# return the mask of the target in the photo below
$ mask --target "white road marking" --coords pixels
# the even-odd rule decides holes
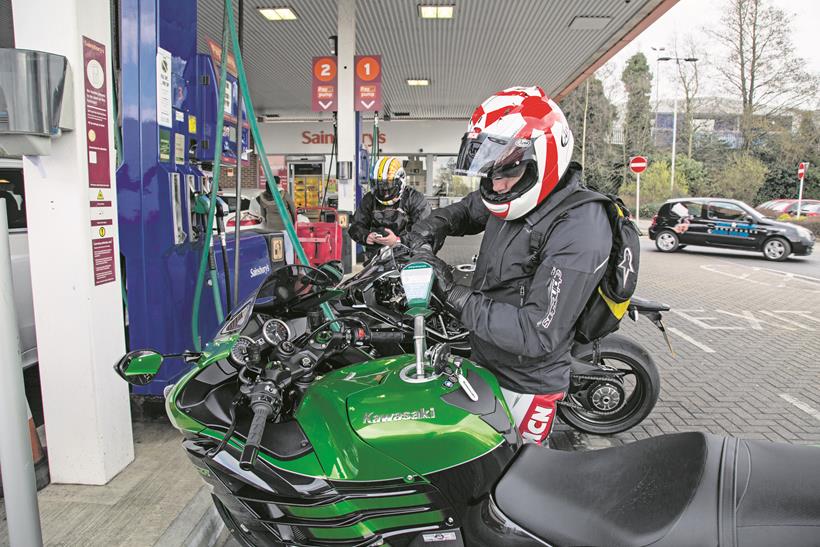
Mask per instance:
[[[798,280],[811,282],[820,283],[820,278],[818,278],[802,274],[793,273],[775,269],[771,268],[761,267],[757,269],[784,275],[786,278],[793,278]]]
[[[789,324],[808,331],[814,331],[815,329],[811,327],[805,325],[779,316],[774,313],[765,310],[761,310],[758,312],[767,315],[774,318],[783,323]]]
[[[713,349],[692,338],[681,331],[673,327],[667,327],[668,331],[680,337],[691,344],[697,347],[706,353],[716,353]]]
[[[810,405],[790,395],[791,394],[781,393],[779,397],[788,402],[797,408],[810,415],[820,421],[820,410],[816,409]]]
[[[820,323],[820,319],[813,317],[809,311],[780,310],[771,310],[775,313],[780,314],[788,314],[797,315],[804,319]]]
[[[716,268],[721,265],[710,265],[701,265],[700,268],[706,271],[729,277],[746,281],[752,283],[767,286],[772,286],[768,283],[754,280],[747,277],[751,274],[740,274],[740,275],[722,271]],[[728,263],[729,265],[740,267],[732,263]]]
[[[764,330],[762,326],[763,324],[770,325],[791,331],[796,329],[771,322],[770,321],[757,318],[748,310],[739,310],[739,313],[735,313],[723,310],[716,309],[715,312],[734,317],[743,319],[749,322],[749,326],[754,330]]]
[[[738,326],[718,325],[710,325],[705,322],[707,320],[718,320],[718,317],[696,317],[690,314],[693,312],[703,313],[707,310],[701,309],[680,309],[672,308],[670,311],[675,314],[686,319],[700,328],[707,330],[745,330],[745,327]]]
[[[673,308],[671,312],[685,319],[694,325],[705,330],[724,330],[728,331],[739,330],[765,330],[763,326],[766,325],[789,331],[796,331],[796,327],[800,329],[812,332],[817,330],[803,323],[808,321],[820,323],[820,319],[812,316],[811,312],[805,311],[777,310],[759,310],[755,312],[748,310],[738,310],[734,312],[718,309],[714,311],[725,316],[740,319],[746,322],[748,326],[742,326],[721,321],[718,317],[699,315],[710,312],[702,308],[696,309],[681,309]],[[796,316],[805,321],[801,323],[781,316],[785,314]],[[765,315],[773,319],[763,319],[754,315],[756,313]],[[706,321],[717,321],[723,324],[710,324]]]
[[[745,281],[751,283],[764,286],[779,288],[800,288],[807,289],[811,292],[820,292],[820,278],[788,272],[771,268],[747,266],[725,261],[718,264],[704,264],[700,265],[700,269],[713,273]],[[771,282],[750,278],[754,274],[759,274],[770,277]],[[724,271],[723,266],[729,266],[737,271]],[[748,273],[738,273],[744,269],[749,270]]]

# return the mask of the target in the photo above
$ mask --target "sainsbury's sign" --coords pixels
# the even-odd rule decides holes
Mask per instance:
[[[306,145],[310,144],[317,145],[321,144],[326,145],[333,144],[334,136],[332,132],[318,131],[320,132],[306,131],[301,132],[301,143]],[[372,146],[373,137],[371,133],[364,133],[362,136],[362,143],[366,146]],[[379,133],[379,144],[384,145],[387,141],[385,133]]]

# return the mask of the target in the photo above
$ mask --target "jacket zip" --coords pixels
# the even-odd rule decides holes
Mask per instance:
[[[520,299],[519,304],[519,308],[522,308],[525,300],[526,292],[525,282],[522,282],[519,287],[519,293]],[[523,356],[519,354],[518,359],[519,365],[523,364]]]
[[[483,276],[481,283],[477,290],[482,290],[485,288],[487,277],[489,270],[489,265],[485,265]],[[506,226],[506,222],[501,225],[501,227],[494,237],[492,244],[493,246],[498,241]]]

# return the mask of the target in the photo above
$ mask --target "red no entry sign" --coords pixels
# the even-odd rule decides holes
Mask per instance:
[[[630,158],[629,165],[630,170],[634,173],[637,174],[641,173],[646,170],[648,165],[648,161],[646,157],[642,156],[637,156]]]
[[[798,166],[797,176],[800,181],[804,180],[806,169],[806,165],[804,162],[800,162]]]

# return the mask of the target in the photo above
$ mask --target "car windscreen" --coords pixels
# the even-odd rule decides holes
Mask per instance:
[[[774,211],[781,212],[785,211],[792,203],[788,201],[781,201],[779,202],[775,202],[767,206],[766,208]]]

